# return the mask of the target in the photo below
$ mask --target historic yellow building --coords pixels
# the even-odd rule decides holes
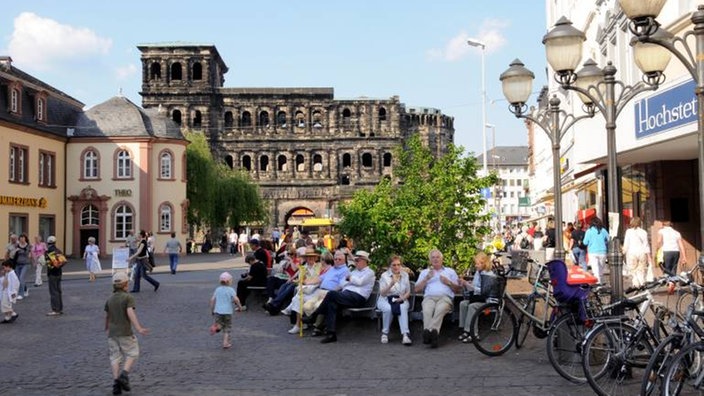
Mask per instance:
[[[79,256],[89,236],[95,237],[102,253],[110,254],[114,247],[123,246],[128,231],[151,230],[157,238],[157,251],[161,251],[164,242],[172,231],[183,241],[187,234],[186,214],[187,210],[185,152],[187,143],[178,125],[155,109],[144,110],[123,97],[115,97],[84,112],[81,102],[12,66],[11,57],[0,57],[0,158],[8,159],[0,163],[0,179],[6,178],[0,189],[0,241],[7,241],[11,233],[28,235],[31,242],[34,236],[56,235],[58,246],[70,255]]]

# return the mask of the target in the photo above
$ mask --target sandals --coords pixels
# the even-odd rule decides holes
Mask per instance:
[[[458,338],[459,341],[466,341],[464,340],[470,337],[470,333],[465,331],[463,331],[463,332]]]

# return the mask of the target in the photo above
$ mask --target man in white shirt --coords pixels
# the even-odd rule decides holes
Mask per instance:
[[[376,280],[374,272],[368,267],[369,259],[369,253],[361,250],[356,252],[355,258],[356,268],[347,277],[347,279],[341,282],[342,287],[342,291],[328,291],[320,306],[305,322],[313,323],[318,313],[325,315],[325,319],[327,332],[327,336],[320,341],[325,344],[337,341],[336,332],[336,320],[338,308],[360,307],[364,306],[371,294]]]
[[[444,316],[453,310],[453,304],[455,292],[459,291],[461,287],[458,282],[458,277],[456,273],[453,269],[443,266],[443,255],[438,249],[432,249],[429,254],[429,258],[431,266],[420,273],[415,289],[417,293],[424,293],[422,305],[423,315],[423,344],[430,344],[432,348],[437,348],[438,344],[439,333]]]
[[[234,255],[237,251],[238,239],[238,235],[232,227],[229,234],[228,233],[228,237],[229,251],[230,255]]]

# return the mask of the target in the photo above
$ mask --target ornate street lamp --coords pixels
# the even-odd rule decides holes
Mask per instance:
[[[665,80],[662,71],[668,62],[654,62],[655,68],[644,75],[644,80],[630,87],[615,79],[616,69],[610,61],[602,71],[591,59],[585,62],[583,69],[575,73],[576,66],[579,62],[582,54],[582,45],[585,39],[584,33],[573,27],[568,19],[561,17],[553,29],[544,36],[543,41],[546,48],[547,59],[555,73],[555,79],[563,89],[576,91],[585,106],[601,113],[605,119],[607,136],[608,218],[610,229],[616,230],[609,243],[608,256],[611,276],[612,300],[618,300],[623,296],[622,257],[618,228],[613,226],[619,224],[621,215],[619,204],[616,139],[616,119],[627,103],[640,93],[655,89]],[[619,86],[618,97],[616,90]]]
[[[504,94],[510,105],[509,110],[518,118],[526,119],[537,125],[547,134],[552,146],[553,181],[555,236],[556,240],[554,258],[561,260],[565,258],[563,235],[561,231],[562,217],[561,173],[560,162],[560,144],[561,140],[568,130],[578,121],[585,118],[594,117],[594,105],[585,105],[585,115],[578,117],[568,114],[559,108],[560,100],[555,96],[550,98],[548,107],[543,109],[536,114],[529,114],[526,103],[532,91],[534,75],[520,60],[516,59],[510,65],[509,69],[502,73],[500,77]]]
[[[630,21],[629,28],[635,36],[635,54],[639,68],[646,74],[645,68],[651,65],[645,60],[658,60],[662,57],[673,55],[683,64],[692,77],[696,85],[695,90],[698,106],[698,155],[700,235],[700,249],[704,249],[704,55],[704,5],[699,5],[697,11],[693,12],[690,19],[695,28],[686,32],[682,37],[675,37],[660,26],[656,19],[665,4],[665,0],[619,0],[619,4]],[[704,265],[704,256],[700,255],[699,262]],[[694,41],[694,51],[689,45]],[[666,53],[653,52],[657,49]],[[637,59],[642,58],[642,65]]]

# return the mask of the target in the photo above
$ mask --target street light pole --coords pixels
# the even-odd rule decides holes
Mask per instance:
[[[653,46],[661,47],[677,58],[691,75],[696,85],[695,89],[698,105],[698,164],[699,186],[699,205],[700,249],[704,249],[704,55],[704,5],[699,5],[697,11],[693,12],[690,19],[695,28],[684,33],[683,37],[675,37],[660,26],[656,19],[665,3],[655,3],[627,0],[618,0],[630,22],[629,28],[634,35],[637,42],[634,46],[637,58],[650,59],[659,56],[653,53]],[[638,66],[645,74],[647,71],[645,63],[637,62]],[[689,45],[692,35],[694,39],[694,53]],[[700,254],[699,262],[704,265],[704,256]]]
[[[529,120],[542,129],[548,135],[552,148],[553,180],[553,192],[555,204],[554,220],[555,226],[555,247],[554,258],[561,260],[565,258],[563,235],[561,228],[562,222],[562,202],[560,159],[561,140],[569,129],[577,122],[585,118],[591,118],[594,114],[594,106],[585,106],[585,114],[577,117],[560,109],[560,101],[555,94],[549,101],[549,106],[541,110],[535,115],[527,114],[527,107],[526,103],[532,90],[532,82],[534,78],[534,74],[524,66],[520,60],[516,59],[510,65],[508,70],[501,74],[500,79],[502,83],[504,94],[510,104],[509,110],[518,118]]]
[[[478,40],[469,38],[466,43],[471,46],[481,48],[481,87],[482,109],[482,136],[483,158],[483,176],[488,176],[487,156],[486,133],[486,127],[487,123],[486,116],[486,97],[485,74],[485,51],[486,47],[484,43]]]
[[[607,139],[607,166],[608,184],[607,198],[609,227],[612,232],[608,247],[608,259],[611,273],[612,301],[620,300],[623,296],[622,255],[618,227],[621,215],[619,204],[616,139],[616,119],[629,101],[642,92],[657,89],[663,78],[662,71],[668,63],[655,65],[654,69],[644,75],[644,80],[632,86],[628,86],[615,79],[616,69],[610,61],[602,71],[591,58],[585,62],[583,69],[575,74],[575,69],[582,56],[582,44],[586,39],[584,33],[573,27],[571,22],[563,16],[557,22],[554,28],[544,36],[543,42],[546,48],[546,54],[548,61],[555,72],[555,79],[563,89],[576,91],[586,107],[593,107],[601,113],[605,120]],[[619,86],[618,97],[616,93],[616,86]]]

